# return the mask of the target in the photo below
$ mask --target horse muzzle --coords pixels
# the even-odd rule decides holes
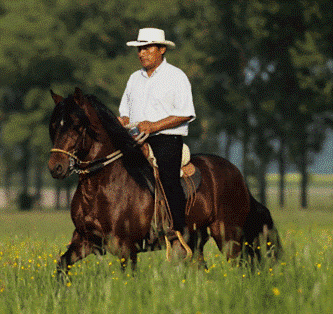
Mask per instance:
[[[70,162],[69,158],[58,158],[51,156],[51,157],[48,164],[49,170],[53,178],[57,179],[61,179],[60,180],[65,178],[69,175],[71,171],[70,170]]]

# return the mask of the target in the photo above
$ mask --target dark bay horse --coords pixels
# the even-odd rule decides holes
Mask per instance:
[[[59,271],[67,271],[68,266],[92,253],[104,254],[108,251],[118,256],[125,264],[130,259],[134,268],[137,260],[137,254],[143,250],[143,243],[149,234],[154,213],[154,199],[148,187],[148,182],[154,182],[153,172],[150,165],[141,150],[127,130],[121,126],[116,116],[92,95],[84,95],[80,89],[76,88],[75,93],[64,99],[51,91],[55,106],[50,123],[50,135],[53,146],[48,165],[53,178],[63,179],[75,171],[79,173],[79,182],[71,204],[71,215],[75,228],[71,243],[66,253],[61,256],[57,266]],[[216,155],[193,155],[191,161],[201,171],[202,180],[196,194],[196,198],[186,217],[186,223],[189,230],[188,245],[195,252],[199,261],[203,263],[203,247],[211,235],[214,239],[220,251],[225,250],[227,258],[235,258],[245,253],[251,258],[256,256],[260,258],[261,251],[259,247],[259,239],[264,239],[264,245],[270,253],[278,257],[282,251],[278,234],[268,209],[256,201],[250,193],[239,170],[226,160]],[[173,244],[174,248],[181,247],[176,239]]]

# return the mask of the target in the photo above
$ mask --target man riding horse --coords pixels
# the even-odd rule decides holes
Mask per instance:
[[[167,62],[164,56],[168,47],[176,47],[173,42],[165,40],[164,31],[156,28],[145,28],[139,30],[137,41],[131,41],[126,44],[138,48],[138,57],[143,68],[133,73],[129,79],[119,107],[120,116],[119,120],[124,127],[130,123],[137,123],[138,130],[149,136],[147,140],[153,151],[159,170],[159,174],[173,219],[173,224],[167,234],[169,240],[175,239],[175,231],[184,232],[185,222],[185,210],[186,202],[180,179],[180,171],[182,155],[183,141],[182,137],[187,136],[189,123],[195,119],[195,114],[190,83],[186,75],[183,71]]]
[[[76,88],[74,93],[66,98],[51,92],[55,105],[49,124],[50,137],[53,145],[48,165],[52,176],[57,179],[63,179],[75,172],[79,174],[79,182],[71,203],[71,215],[75,228],[70,245],[65,253],[60,256],[57,266],[58,273],[67,272],[71,265],[90,254],[104,254],[108,252],[118,256],[124,269],[129,258],[135,270],[138,254],[150,249],[160,249],[163,244],[163,238],[160,246],[148,242],[148,249],[145,244],[149,238],[153,220],[162,218],[162,212],[156,212],[156,200],[152,196],[150,182],[157,182],[154,178],[155,171],[134,139],[121,124],[138,123],[139,132],[149,135],[147,140],[154,152],[159,168],[160,176],[174,221],[167,235],[169,242],[165,241],[167,250],[172,239],[172,248],[191,258],[195,257],[190,252],[194,252],[199,265],[205,266],[203,248],[211,236],[221,252],[225,252],[228,259],[240,257],[251,264],[265,256],[279,258],[283,252],[279,237],[269,210],[252,196],[240,171],[226,159],[214,155],[198,154],[191,157],[191,164],[200,171],[200,183],[196,189],[194,202],[189,202],[189,208],[186,212],[186,230],[185,225],[185,199],[180,182],[180,171],[182,148],[182,136],[187,135],[189,122],[195,118],[190,84],[185,74],[177,68],[167,63],[164,57],[166,46],[175,46],[172,42],[166,41],[162,29],[141,29],[137,41],[127,43],[138,48],[138,55],[143,69],[134,73],[129,80],[120,107],[119,119],[93,95],[84,95],[81,89]],[[181,232],[188,231],[186,242],[181,236]]]

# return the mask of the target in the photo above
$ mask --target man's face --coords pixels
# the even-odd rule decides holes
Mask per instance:
[[[156,69],[159,66],[163,60],[163,55],[166,51],[166,47],[164,46],[150,45],[144,45],[146,46],[142,46],[138,47],[138,56],[141,63],[144,68],[148,71],[152,71]]]

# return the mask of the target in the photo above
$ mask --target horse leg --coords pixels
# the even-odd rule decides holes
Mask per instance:
[[[194,256],[197,262],[199,267],[203,267],[208,270],[206,263],[204,259],[203,249],[205,245],[209,238],[209,236],[207,232],[207,228],[202,228],[196,232],[191,234],[190,239],[188,244],[194,254]]]
[[[168,236],[166,241],[170,241],[169,244],[171,241],[171,249],[168,253],[168,245],[166,242],[167,248],[167,258],[169,261],[172,260],[179,260],[188,261],[192,259],[193,251],[188,244],[189,238],[190,240],[190,235],[189,228],[185,226],[184,231],[184,236],[178,231],[176,231],[174,235],[171,236],[173,237]]]
[[[67,273],[69,269],[69,266],[91,254],[93,250],[93,246],[91,242],[90,242],[75,230],[73,234],[72,240],[70,245],[69,245],[68,249],[60,258],[58,262],[57,267],[58,274],[60,274],[64,272]]]
[[[133,249],[130,254],[131,264],[131,268],[133,273],[134,272],[136,271],[137,261],[137,254],[136,250],[134,251]]]
[[[132,260],[131,261],[131,268],[132,272],[136,271],[137,261],[137,252],[131,250],[129,256],[127,255],[129,254],[123,254],[121,257],[121,271],[124,272],[125,272],[126,269],[128,264],[128,259]]]
[[[213,223],[208,227],[211,235],[213,238],[217,246],[221,253],[223,253],[223,243],[225,243],[225,237],[224,226],[223,221],[221,224],[217,221]]]
[[[225,248],[227,260],[236,258],[240,255],[242,247],[242,233],[241,229],[236,226],[230,225],[226,227],[224,221],[216,221],[210,225],[210,230],[211,234],[215,241],[217,245],[219,250],[223,253],[223,248]]]
[[[113,255],[117,255],[120,259],[120,261],[121,271],[125,272],[126,269],[128,264],[128,261],[130,258],[131,262],[131,267],[132,271],[136,271],[137,257],[137,250],[134,244],[130,243],[127,241],[122,240],[118,237],[113,237],[112,241],[112,245],[111,247],[109,242],[109,249]]]

